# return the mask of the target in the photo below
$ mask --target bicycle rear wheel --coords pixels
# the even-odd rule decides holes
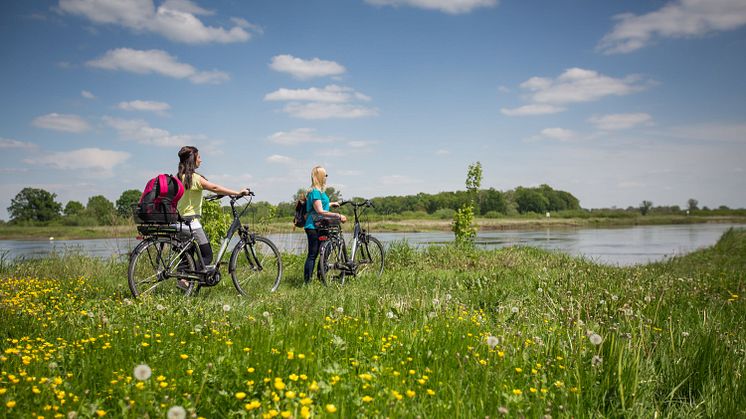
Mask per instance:
[[[370,236],[364,236],[359,244],[355,257],[355,263],[357,267],[357,276],[368,275],[374,275],[379,276],[382,274],[384,267],[384,251],[383,246],[379,240]]]
[[[322,244],[319,253],[319,263],[318,270],[321,281],[325,285],[336,282],[343,286],[347,272],[345,261],[344,249],[341,243],[336,240],[330,240]]]
[[[181,251],[181,243],[168,237],[153,237],[146,240],[136,247],[131,256],[128,271],[128,282],[132,295],[136,297],[147,295],[157,295],[161,296],[176,295],[191,295],[195,288],[195,282],[178,278],[178,272],[183,271],[195,271],[195,263],[192,254]]]
[[[229,264],[229,269],[235,287],[240,294],[246,296],[251,292],[256,293],[264,291],[274,292],[280,284],[283,270],[281,256],[276,246],[267,238],[256,236],[253,244],[241,240],[233,249]]]

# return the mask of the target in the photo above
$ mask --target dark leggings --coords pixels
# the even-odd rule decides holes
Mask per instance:
[[[304,279],[305,283],[309,283],[311,281],[311,277],[313,273],[319,251],[320,244],[318,231],[315,229],[305,229],[308,241],[308,252],[304,267]]]

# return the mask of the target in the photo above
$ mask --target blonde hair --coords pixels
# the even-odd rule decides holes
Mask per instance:
[[[315,166],[311,172],[311,189],[316,188],[323,192],[326,187],[326,170],[321,166]]]

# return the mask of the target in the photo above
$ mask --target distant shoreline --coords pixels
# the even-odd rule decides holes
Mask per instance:
[[[639,225],[665,225],[711,223],[726,223],[743,224],[746,228],[746,216],[648,216],[613,218],[609,217],[587,218],[478,218],[474,222],[479,231],[544,229],[549,228],[600,228],[629,227]],[[138,233],[134,225],[84,227],[71,226],[26,227],[3,225],[0,229],[0,240],[65,240],[115,238],[136,237]],[[410,219],[408,220],[379,220],[368,223],[363,226],[373,232],[414,232],[451,231],[451,220],[425,219]],[[283,233],[302,232],[302,229],[294,229],[289,221],[277,222],[256,229],[262,233]]]

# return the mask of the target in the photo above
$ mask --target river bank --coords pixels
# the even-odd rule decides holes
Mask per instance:
[[[550,228],[600,228],[645,225],[664,225],[710,223],[725,223],[746,224],[746,216],[652,216],[646,216],[615,218],[608,217],[586,218],[476,218],[475,227],[480,231],[545,229]],[[136,237],[137,233],[135,224],[111,226],[20,226],[4,225],[0,226],[0,240],[68,240]],[[377,232],[427,232],[450,231],[452,221],[447,219],[407,219],[405,220],[379,220],[366,223],[366,229]],[[256,230],[266,233],[287,233],[301,230],[292,228],[291,222],[288,220],[259,226],[255,226]]]

